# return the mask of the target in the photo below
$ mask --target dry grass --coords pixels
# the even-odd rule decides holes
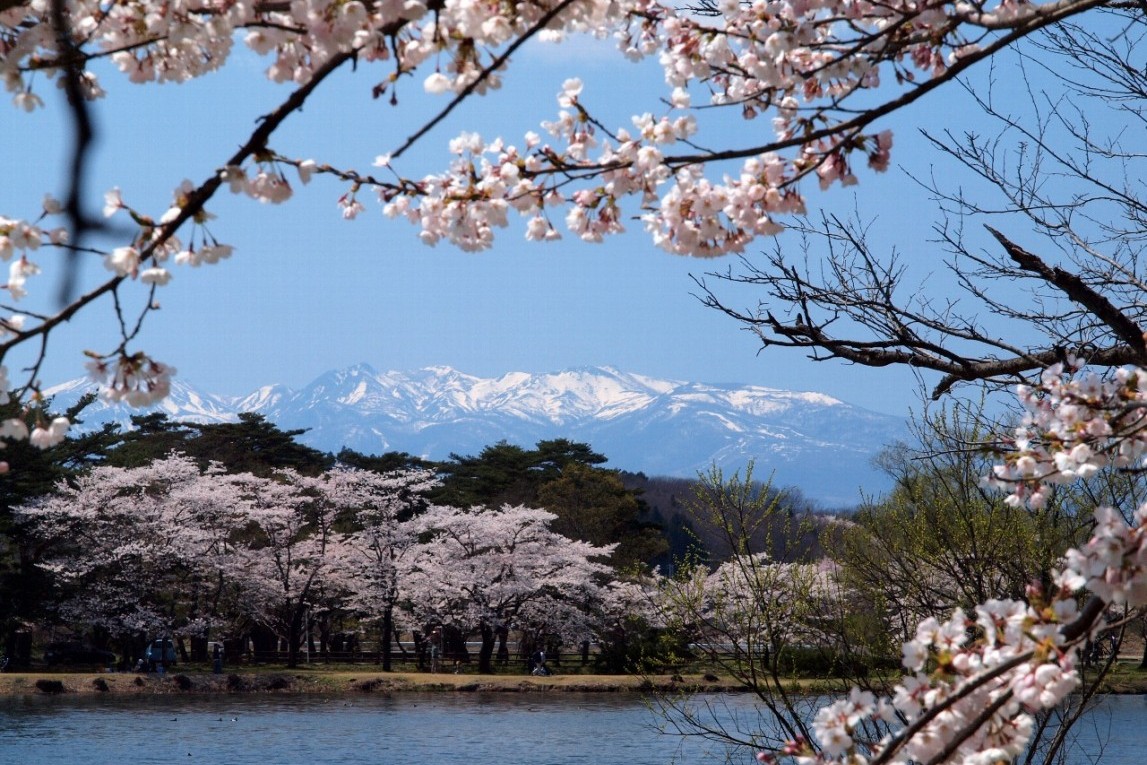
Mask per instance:
[[[576,674],[543,676],[406,673],[387,673],[367,671],[344,671],[261,669],[255,671],[243,670],[216,675],[206,672],[172,671],[164,675],[141,675],[126,673],[79,673],[33,672],[0,674],[0,695],[41,695],[45,693],[139,695],[201,693],[379,693],[406,692],[628,692],[680,690],[731,691],[737,688],[731,682],[698,675],[651,677]]]
[[[226,694],[230,693],[337,694],[425,692],[676,692],[689,691],[732,692],[744,690],[730,679],[698,674],[646,677],[627,675],[560,674],[543,677],[503,674],[493,675],[399,672],[386,673],[354,668],[336,670],[309,668],[290,670],[280,667],[244,668],[219,675],[200,670],[170,671],[166,675],[98,672],[22,672],[0,674],[0,696],[39,695],[59,693],[89,695]],[[1138,669],[1139,662],[1123,657],[1104,681],[1102,692],[1147,694],[1147,671]],[[794,680],[791,689],[797,692],[825,692],[821,681]]]

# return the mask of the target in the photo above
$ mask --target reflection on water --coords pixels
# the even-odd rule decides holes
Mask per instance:
[[[480,765],[665,765],[669,763],[724,763],[725,750],[695,739],[686,740],[656,731],[656,717],[638,697],[624,694],[400,694],[390,697],[368,695],[331,698],[299,696],[137,697],[29,697],[0,700],[0,763],[31,765],[136,765],[207,762],[219,765],[286,765],[465,762]],[[1070,764],[1139,765],[1147,759],[1147,697],[1109,697],[1080,727],[1082,741],[1068,753]],[[748,712],[752,701],[746,698],[732,704]],[[751,763],[749,752],[740,752],[733,761]]]

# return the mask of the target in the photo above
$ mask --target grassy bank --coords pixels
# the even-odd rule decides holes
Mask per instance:
[[[215,675],[204,671],[181,671],[177,669],[165,674],[25,672],[0,674],[0,695],[86,694],[143,695],[197,693],[311,693],[316,694],[430,692],[621,692],[689,690],[728,691],[737,689],[733,682],[697,675],[653,677],[649,678],[620,675],[555,675],[544,677],[501,675],[398,673],[346,670],[335,671],[270,669],[242,670]]]
[[[97,672],[20,672],[0,674],[0,696],[60,694],[117,695],[266,693],[287,694],[338,694],[428,692],[683,692],[688,691],[731,692],[743,689],[730,679],[698,674],[654,676],[572,674],[547,676],[451,674],[361,671],[357,669],[326,669],[244,668],[217,675],[198,669],[177,669],[163,675]],[[1108,693],[1147,694],[1147,671],[1138,669],[1138,663],[1119,662],[1106,677],[1101,691]],[[813,680],[794,680],[792,691],[824,692],[823,683]]]

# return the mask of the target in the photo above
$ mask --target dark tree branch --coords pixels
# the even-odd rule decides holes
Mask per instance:
[[[60,57],[64,63],[62,82],[73,130],[73,144],[68,169],[68,185],[63,202],[63,209],[70,223],[72,247],[66,251],[64,268],[58,295],[59,305],[64,306],[71,302],[75,288],[78,263],[77,249],[88,232],[102,228],[102,223],[89,217],[83,209],[83,199],[86,183],[89,154],[95,135],[83,86],[83,58],[73,42],[64,0],[51,0],[51,15]]]
[[[1014,262],[1023,270],[1034,274],[1047,283],[1055,286],[1072,300],[1082,305],[1114,331],[1116,336],[1125,343],[1136,356],[1140,365],[1147,363],[1147,350],[1142,329],[1118,309],[1105,297],[1089,287],[1078,276],[1058,267],[1049,266],[1037,256],[1016,245],[993,227],[984,227],[997,239]]]

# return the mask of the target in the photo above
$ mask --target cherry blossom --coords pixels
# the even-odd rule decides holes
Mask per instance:
[[[142,353],[130,354],[122,353],[117,355],[112,363],[103,358],[94,358],[86,364],[90,378],[102,385],[101,394],[106,400],[116,402],[122,401],[136,407],[143,407],[163,399],[169,394],[174,368],[152,359]]]
[[[290,90],[278,108],[259,119],[249,138],[196,181],[181,182],[167,210],[147,211],[131,207],[117,187],[104,194],[103,215],[127,217],[136,228],[102,254],[108,279],[53,315],[36,317],[23,332],[0,339],[0,362],[9,348],[42,336],[104,296],[141,288],[140,319],[152,309],[151,290],[171,281],[170,267],[218,264],[233,252],[208,229],[207,203],[222,187],[269,205],[288,203],[300,186],[321,175],[347,186],[332,193],[342,218],[365,214],[364,191],[375,191],[386,215],[411,222],[426,245],[445,241],[467,251],[487,250],[517,216],[527,239],[543,243],[567,234],[594,243],[638,225],[666,252],[703,257],[742,252],[758,237],[774,236],[807,207],[805,187],[847,185],[890,166],[893,132],[878,122],[1024,35],[1097,6],[1096,0],[996,1],[986,4],[833,0],[818,3],[718,2],[703,14],[657,0],[542,0],[536,3],[299,0],[272,4],[209,0],[188,4],[136,0],[108,5],[88,0],[60,0],[64,28],[56,30],[50,0],[21,0],[0,9],[0,76],[18,111],[41,108],[45,83],[61,84],[80,101],[113,97],[124,82],[101,83],[88,64],[109,58],[128,83],[180,83],[206,75],[228,64],[236,41],[264,60],[264,76]],[[275,152],[276,131],[332,73],[345,66],[372,72],[375,97],[390,94],[410,75],[430,94],[452,100],[439,115],[444,118],[459,100],[497,91],[505,68],[529,38],[550,44],[581,33],[614,40],[620,56],[661,67],[665,89],[616,126],[593,113],[605,95],[575,76],[562,83],[554,119],[524,129],[521,139],[462,134],[449,143],[455,159],[443,171],[418,178],[403,175],[402,156],[437,120],[427,124],[404,145],[378,147],[383,177]],[[77,246],[86,226],[72,207],[49,196],[33,214],[62,217],[67,225],[44,229],[42,221],[0,216],[0,258],[10,262],[6,288],[14,300],[26,296],[33,275],[64,262],[31,255],[36,249]],[[742,145],[708,150],[697,117],[701,109],[722,111],[747,124]],[[150,403],[138,385],[124,401]],[[31,375],[19,394],[34,393],[38,383]]]
[[[614,547],[598,547],[561,536],[547,527],[556,516],[544,510],[508,505],[501,508],[474,508],[432,507],[414,519],[414,530],[430,538],[404,559],[402,581],[416,621],[422,624],[451,624],[466,634],[478,633],[482,641],[479,657],[479,670],[489,672],[497,631],[504,628],[533,629],[579,641],[589,637],[589,621],[582,616],[599,597],[599,589],[611,571],[603,561]]]
[[[1029,601],[989,601],[977,607],[973,617],[957,610],[950,620],[925,619],[917,626],[915,638],[903,645],[903,666],[908,673],[889,698],[835,703],[818,714],[813,724],[818,747],[807,741],[792,741],[780,751],[762,753],[762,760],[788,756],[799,762],[879,763],[938,760],[975,763],[1010,760],[1025,750],[1033,731],[1033,712],[1055,708],[1079,683],[1079,646],[1104,627],[1099,617],[1108,605],[1147,605],[1147,505],[1143,505],[1128,519],[1113,507],[1097,507],[1093,535],[1083,546],[1067,551],[1047,593],[1031,587]],[[1085,370],[1079,359],[1048,367],[1037,386],[1019,386],[1018,395],[1027,412],[1011,443],[1014,449],[985,481],[1011,491],[1010,501],[1041,507],[1049,485],[1085,478],[1106,467],[1138,467],[1144,454],[1140,369],[1120,368],[1106,378]],[[854,737],[864,719],[894,720],[890,712],[898,713],[903,726],[880,741],[861,741]]]
[[[64,417],[55,417],[50,423],[38,425],[32,430],[29,436],[29,442],[38,448],[45,449],[55,445],[63,441],[70,426],[69,420]]]
[[[1147,450],[1147,401],[1144,397],[1147,371],[1131,367],[1116,369],[1106,378],[1084,368],[1083,361],[1073,357],[1066,362],[1053,365],[1043,372],[1037,385],[1018,385],[1017,397],[1024,410],[1023,418],[1007,442],[1011,449],[1003,463],[997,466],[986,483],[1010,491],[1009,502],[1039,507],[1045,504],[1051,485],[1089,478],[1102,468],[1138,468]]]
[[[103,626],[115,635],[130,636],[139,631],[191,636],[204,635],[224,623],[221,607],[229,599],[238,561],[232,538],[245,519],[237,512],[243,501],[230,483],[221,479],[218,468],[200,469],[187,456],[173,455],[137,469],[99,467],[71,482],[61,482],[54,493],[15,510],[16,517],[42,545],[37,565],[56,576],[66,595],[57,606],[61,619]]]

